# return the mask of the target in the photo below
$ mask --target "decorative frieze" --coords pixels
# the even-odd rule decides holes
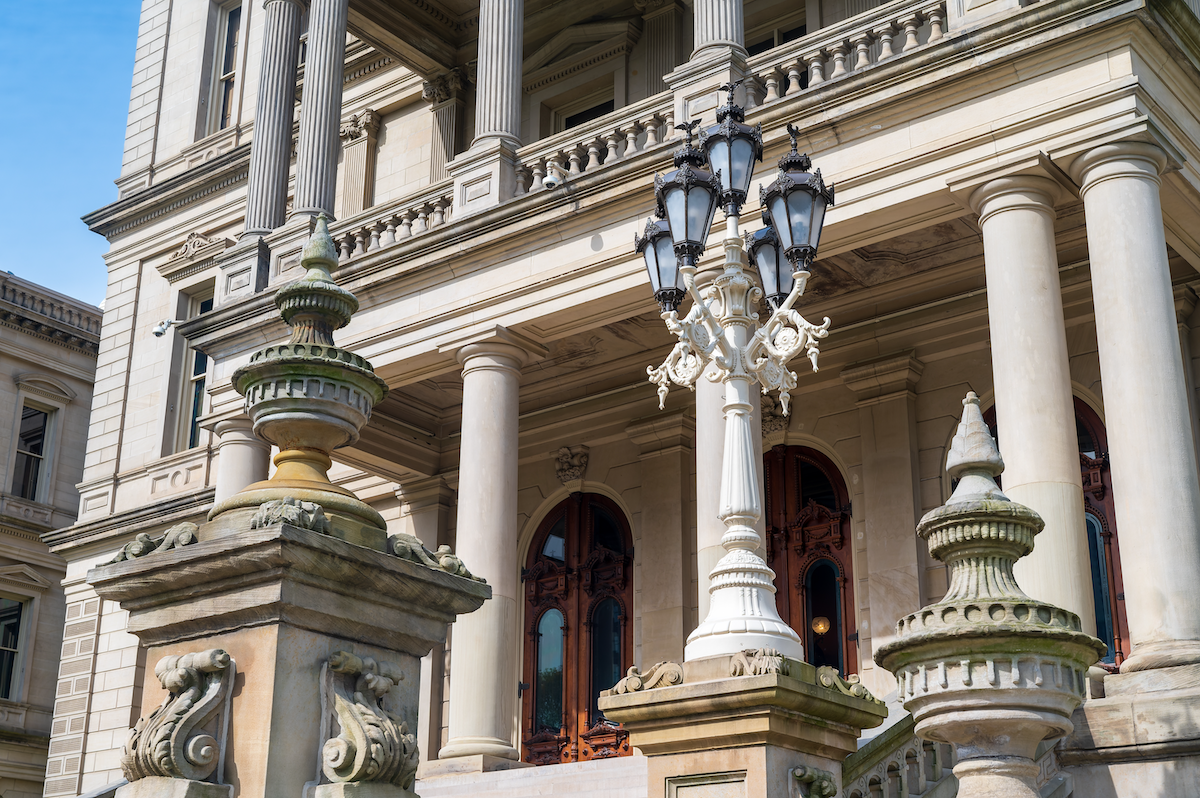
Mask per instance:
[[[282,499],[263,502],[250,520],[250,528],[255,529],[262,528],[280,523],[285,523],[301,528],[327,534],[330,529],[330,523],[321,505],[313,502],[303,501],[289,496]]]
[[[749,676],[756,676],[771,673],[777,673],[781,675],[789,675],[788,661],[778,650],[770,648],[760,648],[747,650],[735,653],[730,660],[730,677]]]

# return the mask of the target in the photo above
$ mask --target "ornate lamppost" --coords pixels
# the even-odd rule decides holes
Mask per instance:
[[[710,614],[688,638],[684,660],[732,654],[749,649],[772,649],[789,658],[804,659],[801,639],[777,614],[773,572],[757,552],[762,538],[753,528],[763,511],[756,476],[752,423],[752,384],[757,382],[764,393],[778,389],[785,414],[798,377],[786,364],[803,350],[816,371],[820,340],[828,335],[829,318],[814,326],[793,307],[805,290],[827,207],[833,203],[833,186],[826,187],[819,171],[811,172],[811,160],[797,151],[797,129],[788,124],[792,149],[780,160],[778,178],[761,194],[767,228],[746,238],[770,307],[770,317],[760,326],[755,308],[764,291],[753,283],[743,264],[743,242],[738,230],[740,212],[747,196],[755,162],[762,157],[761,129],[744,125],[744,111],[732,100],[737,83],[722,86],[729,99],[717,112],[717,125],[701,133],[699,150],[691,145],[696,122],[678,126],[686,135],[684,147],[675,154],[675,171],[654,179],[660,221],[651,220],[634,245],[644,257],[665,324],[680,339],[661,366],[648,368],[649,380],[657,385],[661,409],[671,382],[692,389],[711,363],[708,378],[725,384],[725,433],[719,516],[727,528],[721,540],[726,553],[711,572]],[[696,261],[703,252],[718,203],[724,208],[726,224],[724,272],[702,291],[696,285]],[[677,312],[684,295],[692,297],[692,308],[681,320]]]

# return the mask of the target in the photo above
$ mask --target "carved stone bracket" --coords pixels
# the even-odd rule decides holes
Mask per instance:
[[[791,780],[790,785],[796,789],[790,790],[791,794],[800,798],[834,798],[837,794],[837,784],[833,773],[813,767],[799,766],[790,771]]]
[[[406,533],[400,533],[389,537],[389,546],[391,553],[402,559],[479,582],[485,583],[485,579],[473,575],[452,551],[449,545],[440,545],[436,552],[430,552],[417,537]]]
[[[624,694],[662,687],[683,684],[683,669],[678,663],[668,661],[656,663],[644,673],[640,672],[636,666],[629,667],[626,676],[619,681],[610,691],[604,691],[601,695],[616,694]]]
[[[884,702],[872,695],[861,682],[858,674],[852,674],[844,678],[840,674],[837,669],[831,666],[822,666],[817,669],[817,683],[824,687],[836,690],[844,695],[867,700],[882,706]]]
[[[280,523],[285,523],[301,528],[325,534],[330,532],[331,525],[321,505],[289,497],[283,499],[264,502],[255,513],[250,522],[251,529],[258,529]]]
[[[570,482],[582,479],[587,467],[589,456],[589,447],[581,445],[562,447],[556,451],[556,474],[560,482],[565,485]]]
[[[367,782],[392,785],[410,791],[415,779],[419,756],[415,734],[410,734],[406,723],[386,709],[383,700],[404,675],[396,666],[339,650],[331,655],[322,672],[323,705],[329,708],[331,715],[323,718],[322,774],[332,783]]]
[[[779,651],[770,648],[748,649],[734,654],[730,662],[730,677],[749,676],[754,676],[777,673],[781,675],[788,675],[789,671],[787,660]]]
[[[162,538],[154,539],[148,534],[144,533],[137,534],[134,540],[121,549],[115,557],[106,564],[121,562],[173,549],[197,542],[198,528],[196,524],[188,522],[183,522],[168,529]]]
[[[229,654],[220,648],[162,658],[155,668],[155,674],[168,693],[162,704],[132,729],[121,760],[122,772],[131,783],[146,777],[163,777],[201,782],[208,781],[222,783],[225,745],[231,697],[230,686],[234,679],[236,666]]]

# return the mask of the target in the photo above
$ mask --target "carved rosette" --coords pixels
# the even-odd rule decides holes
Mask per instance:
[[[323,703],[332,709],[336,722],[322,747],[322,774],[333,783],[366,782],[389,784],[408,790],[413,787],[419,758],[415,735],[410,733],[406,723],[385,708],[383,700],[404,675],[394,666],[339,650],[331,655],[325,667],[322,681]]]
[[[235,664],[225,650],[213,649],[162,658],[155,668],[155,674],[168,693],[162,704],[132,729],[121,760],[123,773],[130,782],[153,776],[200,781],[214,780],[219,784],[221,775],[218,769],[223,757],[224,740],[228,723],[230,689],[235,673]]]

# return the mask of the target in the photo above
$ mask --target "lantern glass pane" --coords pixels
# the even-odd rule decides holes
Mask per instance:
[[[731,169],[729,142],[723,138],[711,138],[706,141],[709,145],[708,152],[709,165],[714,174],[719,170],[722,189],[729,190]]]
[[[754,144],[749,138],[739,136],[731,142],[729,159],[730,163],[730,177],[727,181],[723,179],[725,185],[743,192],[748,192],[753,171],[754,157]]]
[[[653,291],[656,293],[662,288],[660,265],[660,257],[656,243],[648,243],[642,253],[649,276]]]
[[[768,198],[767,204],[772,223],[780,242],[781,249],[786,250],[792,246],[791,226],[788,219],[786,198],[780,193],[775,193]]]
[[[804,246],[810,244],[812,218],[813,195],[803,188],[794,188],[787,197],[788,213],[786,217],[791,228],[792,244],[796,246]]]
[[[693,187],[688,191],[687,210],[687,240],[704,245],[707,240],[713,214],[710,209],[715,210],[715,197],[711,194],[708,186],[698,185]]]
[[[673,241],[670,235],[663,235],[657,239],[653,248],[655,249],[661,282],[660,287],[667,288],[674,287],[682,289],[683,285],[682,276],[679,271],[676,257],[673,250]]]
[[[812,249],[816,250],[818,246],[820,237],[823,227],[825,213],[827,209],[827,203],[824,197],[814,197],[812,216],[812,232],[810,236]]]
[[[762,283],[764,294],[768,296],[779,292],[778,260],[776,247],[770,243],[764,243],[756,249],[755,256],[756,265]]]
[[[790,293],[794,285],[793,268],[790,262],[783,255],[781,250],[777,256],[778,292],[786,296]]]
[[[686,193],[680,186],[670,186],[663,191],[668,223],[673,233],[680,231],[687,231]],[[680,238],[686,240],[686,234]]]

